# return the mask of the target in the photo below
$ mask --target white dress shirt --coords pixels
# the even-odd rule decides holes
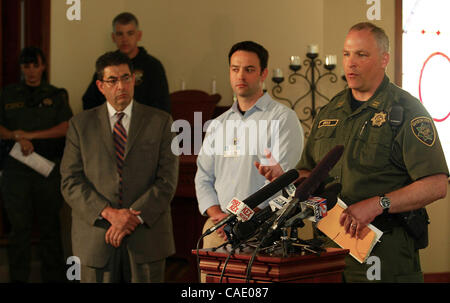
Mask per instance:
[[[130,124],[132,111],[133,103],[133,99],[128,106],[122,111],[124,115],[122,119],[122,124],[128,135]],[[119,111],[117,111],[111,106],[109,102],[106,102],[108,111],[111,128],[111,131],[113,131],[115,123],[117,122],[118,118],[117,113],[119,113]]]

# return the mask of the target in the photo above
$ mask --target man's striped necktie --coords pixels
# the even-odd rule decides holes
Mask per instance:
[[[123,186],[122,177],[122,171],[123,167],[125,150],[127,141],[127,134],[125,129],[121,122],[124,115],[123,111],[116,113],[118,119],[114,126],[113,133],[114,143],[116,151],[116,159],[119,177],[119,195],[120,203],[122,203]]]

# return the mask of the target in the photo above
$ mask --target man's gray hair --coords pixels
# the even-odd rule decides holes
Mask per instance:
[[[362,22],[352,26],[348,32],[355,31],[368,30],[372,33],[374,37],[377,42],[378,47],[382,53],[390,53],[389,39],[384,30],[381,28],[369,22]]]

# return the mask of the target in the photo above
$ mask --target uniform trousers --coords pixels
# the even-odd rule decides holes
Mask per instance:
[[[347,255],[345,260],[346,266],[344,270],[343,277],[344,282],[366,282],[401,283],[410,282],[419,283],[424,282],[420,262],[419,251],[414,248],[414,240],[406,231],[403,227],[397,226],[388,231],[384,232],[379,242],[374,247],[370,255],[378,258],[379,262],[371,260],[372,262],[360,263],[351,256]],[[330,247],[339,247],[330,238],[321,238],[325,240],[325,246]]]
[[[36,218],[39,237],[38,251],[41,263],[41,274],[43,282],[60,282],[67,281],[65,275],[65,264],[63,254],[60,230],[59,213],[63,203],[63,199],[60,190],[60,180],[59,169],[56,164],[49,176],[45,177],[20,163],[12,163],[8,161],[2,176],[2,194],[8,219],[11,225],[11,231],[8,237],[8,253],[10,280],[14,282],[25,282],[29,280],[31,261],[31,238]]]

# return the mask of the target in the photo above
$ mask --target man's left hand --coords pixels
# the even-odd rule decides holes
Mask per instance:
[[[382,214],[382,209],[379,203],[379,197],[373,197],[353,204],[344,210],[340,217],[339,222],[345,229],[346,233],[350,233],[352,237],[364,238],[368,231],[365,231],[365,227],[373,221],[378,215]]]
[[[265,158],[266,163],[264,165],[257,161],[254,162],[255,167],[257,168],[259,173],[271,182],[273,181],[284,173],[284,172],[280,164],[274,159],[269,151],[266,151]]]
[[[119,228],[116,226],[112,225],[107,231],[105,236],[105,240],[107,244],[111,244],[112,246],[116,248],[120,246],[122,241],[125,236],[131,234],[132,232],[131,230],[127,229],[124,230]]]

